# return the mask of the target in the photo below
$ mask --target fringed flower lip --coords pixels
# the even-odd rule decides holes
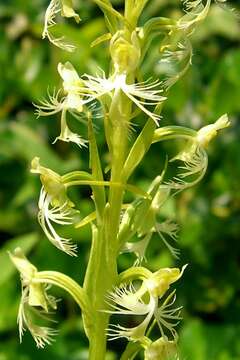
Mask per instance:
[[[170,293],[165,300],[162,300],[172,283],[176,282],[182,275],[187,265],[184,265],[181,270],[174,268],[165,268],[153,273],[147,278],[143,280],[141,286],[137,289],[132,282],[127,284],[123,284],[119,287],[117,287],[107,295],[107,302],[110,309],[105,311],[112,314],[125,315],[131,315],[135,316],[140,315],[145,317],[140,324],[131,328],[113,324],[107,330],[107,334],[110,340],[114,340],[120,338],[126,338],[132,341],[144,341],[146,332],[149,327],[152,320],[155,320],[159,327],[162,337],[165,337],[170,334],[176,340],[177,334],[175,328],[181,319],[180,315],[181,307],[173,308],[172,307],[176,299],[175,290]]]
[[[63,109],[61,115],[61,129],[60,133],[53,142],[53,144],[57,142],[59,140],[66,142],[70,142],[74,143],[80,147],[86,147],[88,142],[87,140],[86,140],[78,134],[70,130],[70,129],[67,122],[67,113],[65,109]]]
[[[127,81],[127,74],[123,73],[121,74],[116,74],[107,79],[103,73],[103,77],[97,76],[93,76],[85,74],[83,77],[85,86],[89,89],[90,94],[98,98],[106,94],[113,95],[113,91],[117,91],[121,90],[138,108],[148,116],[154,120],[157,125],[161,117],[160,116],[152,112],[145,107],[150,105],[156,105],[167,99],[165,97],[160,95],[163,91],[163,89],[158,89],[162,82],[156,81],[151,82],[150,80],[145,82],[128,84]]]
[[[47,38],[51,43],[60,48],[67,51],[72,52],[77,48],[72,44],[67,43],[64,36],[56,37],[52,34],[52,29],[57,23],[56,18],[60,12],[62,17],[66,17],[68,18],[73,17],[78,24],[80,22],[80,18],[78,14],[73,10],[72,0],[51,0],[47,9],[45,13],[44,22],[44,26],[42,34],[43,39]]]
[[[58,334],[58,331],[49,327],[45,321],[56,322],[51,316],[57,309],[58,300],[48,292],[52,286],[56,286],[62,289],[72,296],[81,308],[86,317],[88,322],[92,324],[91,308],[91,304],[87,294],[81,286],[68,276],[58,271],[39,271],[25,256],[21,248],[18,247],[13,251],[9,253],[10,260],[19,272],[22,286],[22,292],[18,314],[18,321],[20,341],[22,340],[25,330],[29,330],[36,343],[37,347],[42,348],[54,341],[54,337]]]
[[[115,74],[107,79],[103,71],[101,76],[94,76],[85,74],[81,79],[70,62],[64,64],[58,63],[58,71],[63,81],[63,87],[64,97],[61,96],[61,91],[54,91],[52,95],[48,93],[48,99],[42,100],[39,105],[35,105],[37,109],[36,112],[38,116],[47,116],[62,112],[61,121],[61,134],[56,140],[60,139],[67,142],[71,141],[82,147],[86,142],[80,136],[76,136],[67,126],[66,115],[67,110],[71,113],[73,111],[79,114],[84,112],[86,106],[94,101],[99,99],[105,95],[113,96],[115,92],[122,91],[136,106],[140,110],[149,117],[158,125],[161,117],[147,108],[149,106],[155,106],[167,99],[160,94],[164,91],[161,88],[161,82],[157,80],[155,81],[148,80],[145,82],[127,84],[127,73]]]
[[[54,198],[45,191],[43,186],[40,193],[39,202],[39,207],[38,220],[45,234],[52,244],[69,255],[72,256],[76,256],[77,246],[76,244],[71,243],[71,239],[64,238],[57,233],[52,224],[53,223],[60,225],[70,225],[74,224],[73,210],[66,202],[61,205],[57,206],[52,206],[51,204]]]

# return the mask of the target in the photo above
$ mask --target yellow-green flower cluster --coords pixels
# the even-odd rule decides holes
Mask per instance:
[[[135,327],[129,328],[119,325],[112,325],[108,330],[108,336],[113,340],[119,338],[124,337],[131,341],[137,341],[141,343],[143,347],[147,347],[148,350],[149,341],[147,333],[148,329],[151,325],[152,321],[156,322],[159,328],[162,338],[167,340],[170,335],[173,339],[174,343],[177,339],[177,333],[175,329],[181,318],[180,313],[181,307],[175,308],[171,307],[176,300],[175,291],[172,291],[164,300],[164,297],[172,284],[181,278],[186,267],[186,264],[181,271],[176,268],[165,268],[153,273],[149,272],[144,278],[140,287],[135,287],[133,282],[125,283],[116,288],[108,296],[109,305],[114,309],[110,311],[112,314],[127,315],[131,315],[133,316],[140,315],[144,317],[141,323]],[[129,271],[134,275],[134,269]]]

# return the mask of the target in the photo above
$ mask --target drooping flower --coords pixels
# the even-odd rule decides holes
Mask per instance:
[[[43,319],[48,319],[50,310],[56,310],[57,306],[57,300],[52,296],[48,294],[48,286],[36,281],[37,268],[28,261],[20,248],[16,248],[13,253],[9,253],[10,258],[17,269],[20,273],[22,286],[22,294],[18,312],[18,321],[20,342],[22,342],[23,335],[26,329],[28,329],[36,342],[37,347],[42,348],[47,344],[49,344],[54,341],[54,337],[58,332],[52,328],[40,325],[37,324],[42,322]]]
[[[217,135],[219,130],[221,130],[230,126],[230,122],[227,115],[223,114],[215,123],[205,126],[199,130],[196,134],[196,136],[191,138],[181,152],[169,161],[181,160],[184,164],[178,167],[179,171],[178,175],[171,181],[166,184],[172,189],[177,191],[177,192],[192,186],[198,183],[202,179],[206,172],[208,163],[208,156],[205,149],[208,145],[211,140]]]
[[[47,168],[40,165],[39,158],[33,158],[32,163],[31,172],[40,174],[40,178],[42,183],[42,187],[39,199],[39,207],[38,220],[46,236],[54,246],[72,256],[76,256],[77,245],[71,243],[70,239],[64,238],[57,233],[52,223],[63,225],[70,225],[75,222],[75,218],[78,212],[74,208],[74,204],[69,199],[67,195],[65,186],[62,181],[60,175]]]
[[[171,32],[167,37],[160,49],[162,56],[159,63],[160,69],[162,67],[166,78],[163,82],[163,86],[168,90],[181,78],[184,76],[188,69],[191,64],[193,55],[192,46],[190,41],[186,34],[187,33],[182,33],[180,38],[179,32]]]
[[[207,0],[205,5],[203,5],[203,0],[183,0],[186,10],[186,14],[182,17],[179,19],[177,24],[180,29],[189,30],[193,30],[193,28],[196,24],[205,19],[209,11],[211,3],[211,0]]]
[[[49,5],[45,13],[44,26],[43,32],[42,33],[42,37],[43,39],[47,37],[49,41],[55,45],[56,46],[64,50],[70,51],[71,52],[75,50],[75,46],[66,42],[63,36],[59,37],[55,37],[52,33],[51,28],[55,26],[56,24],[56,16],[61,12],[61,16],[69,18],[73,16],[75,20],[78,24],[80,22],[80,18],[78,14],[73,10],[72,1],[73,0],[51,0]]]
[[[163,176],[155,179],[150,186],[148,192],[150,199],[140,199],[136,205],[135,210],[132,214],[133,219],[129,220],[131,227],[131,231],[136,233],[139,239],[138,241],[132,242],[125,242],[125,243],[122,249],[123,252],[132,252],[136,254],[137,258],[135,265],[139,265],[143,259],[146,259],[145,254],[148,246],[154,233],[158,234],[171,253],[176,258],[178,258],[180,251],[172,245],[170,244],[169,240],[177,241],[177,236],[178,226],[175,222],[168,220],[163,221],[158,219],[158,216],[161,208],[170,195],[171,190],[170,186],[162,185]]]

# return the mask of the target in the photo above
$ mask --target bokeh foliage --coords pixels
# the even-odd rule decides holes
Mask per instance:
[[[0,257],[0,360],[25,360],[47,358],[55,360],[87,360],[87,341],[83,333],[79,310],[64,293],[56,292],[63,300],[60,306],[61,312],[57,314],[60,333],[53,345],[45,350],[37,350],[30,336],[26,334],[22,346],[17,341],[16,320],[20,291],[16,273],[9,261],[6,251],[21,246],[26,253],[31,252],[31,259],[41,270],[50,269],[59,270],[68,274],[78,281],[82,279],[88,255],[90,232],[88,226],[78,231],[71,229],[71,235],[79,246],[79,256],[76,260],[59,252],[49,244],[41,231],[36,218],[39,181],[29,173],[30,162],[34,156],[39,156],[43,164],[62,174],[67,171],[88,168],[87,152],[78,150],[74,145],[62,143],[51,145],[59,131],[59,119],[55,117],[48,119],[36,119],[32,104],[45,96],[48,86],[50,90],[59,85],[59,79],[56,69],[58,62],[70,60],[80,73],[91,72],[95,74],[98,66],[106,69],[108,60],[104,44],[90,49],[89,44],[106,30],[100,13],[91,1],[81,0],[76,1],[76,8],[81,15],[82,21],[80,27],[71,22],[61,24],[60,29],[79,46],[76,52],[69,55],[41,40],[42,22],[47,1],[41,0],[30,1],[10,0],[0,3],[0,69],[1,74],[0,91]],[[171,199],[164,208],[164,212],[177,220],[181,226],[179,245],[182,255],[177,265],[190,263],[178,290],[178,302],[184,305],[184,320],[180,327],[180,351],[183,359],[196,360],[238,360],[240,356],[239,324],[240,316],[240,244],[239,240],[240,230],[240,150],[239,146],[240,126],[238,122],[240,85],[240,20],[213,4],[209,17],[193,36],[194,52],[193,64],[184,79],[171,89],[161,124],[183,124],[197,129],[215,120],[224,113],[229,113],[233,126],[226,131],[211,145],[209,169],[205,178],[200,185]],[[144,188],[163,166],[166,153],[173,153],[181,144],[169,142],[163,145],[155,145],[136,175],[137,180]],[[152,270],[174,265],[174,261],[156,236],[147,254]],[[179,1],[152,0],[142,16],[146,18],[167,14],[179,15]],[[149,50],[144,65],[145,78],[160,76],[164,70],[158,63],[158,42],[156,38]],[[92,210],[87,189],[71,193],[83,215]],[[118,359],[117,350],[125,344],[121,341],[111,344],[112,351],[108,359]],[[134,260],[128,254],[120,257],[119,265],[122,270]],[[105,150],[100,123],[98,129],[98,141],[104,155]],[[122,7],[122,1],[114,1],[115,6]],[[103,162],[107,160],[103,155]]]

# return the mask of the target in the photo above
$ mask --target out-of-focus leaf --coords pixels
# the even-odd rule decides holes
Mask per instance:
[[[204,324],[201,320],[193,319],[188,322],[183,329],[180,336],[181,356],[187,359],[201,360],[205,359],[212,360],[219,360],[226,359],[237,360],[240,355],[238,336],[239,326],[234,326],[226,324],[215,325],[209,324]]]
[[[15,281],[8,280],[10,281],[3,283],[5,284],[0,284],[1,299],[0,314],[0,333],[16,327],[16,323],[18,308],[20,298],[20,294],[21,293],[17,294],[17,288],[15,282]],[[0,346],[0,351],[1,349],[1,344]],[[20,287],[19,285],[19,289],[20,291]]]
[[[29,127],[21,123],[13,122],[7,127],[1,129],[0,134],[1,147],[0,152],[1,156],[1,152],[6,156],[15,156],[24,158],[30,164],[31,160],[36,156],[40,157],[42,163],[46,166],[56,170],[56,171],[61,170],[62,172],[70,170],[76,165],[76,161],[71,159],[67,162],[62,161],[56,153],[45,143],[40,135]]]
[[[205,21],[201,25],[195,33],[193,37],[195,41],[202,41],[208,39],[215,34],[217,34],[233,40],[236,40],[240,38],[240,26],[238,17],[234,15],[232,11],[224,11],[220,6],[213,4],[209,15]]]

